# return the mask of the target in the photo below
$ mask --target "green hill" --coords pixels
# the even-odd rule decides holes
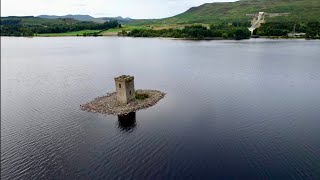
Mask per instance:
[[[64,18],[74,19],[80,21],[94,21],[95,18],[89,15],[73,15],[70,14],[62,16],[50,15],[44,15],[36,16],[40,18],[51,19],[66,19]]]
[[[11,16],[7,17],[1,17],[1,26],[10,25],[22,25],[25,27],[39,27],[56,26],[63,25],[61,26],[68,25],[72,25],[81,23],[86,24],[90,24],[86,22],[82,22],[71,18],[69,18],[51,19],[35,17],[33,16]]]
[[[51,19],[74,19],[80,21],[90,21],[99,23],[103,23],[107,21],[113,20],[117,20],[119,23],[123,24],[127,23],[131,21],[133,21],[134,20],[128,17],[124,18],[120,16],[116,17],[102,17],[96,18],[89,15],[74,15],[70,14],[68,15],[61,16],[51,15],[44,15],[36,16],[40,18]]]
[[[294,21],[298,22],[313,21],[319,21],[320,17],[320,0],[241,0],[236,2],[209,3],[196,7],[191,8],[185,12],[181,14],[168,18],[161,19],[155,20],[143,20],[133,22],[139,24],[185,24],[202,23],[207,24],[219,22],[247,21],[250,21],[253,17],[248,14],[255,14],[259,12],[274,13],[286,13],[279,16],[274,16],[278,14],[272,14],[272,16],[267,16],[266,19],[268,21]]]

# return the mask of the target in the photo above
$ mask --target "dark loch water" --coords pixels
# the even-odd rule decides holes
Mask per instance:
[[[1,38],[1,179],[215,179],[320,179],[320,41],[290,40],[265,40],[261,39],[240,41],[189,41],[158,39],[107,38]],[[109,116],[81,111],[79,105],[114,90],[114,77],[122,74],[130,74],[135,76],[135,87],[143,89],[156,89],[166,92],[167,96],[151,108],[133,113],[125,117]]]

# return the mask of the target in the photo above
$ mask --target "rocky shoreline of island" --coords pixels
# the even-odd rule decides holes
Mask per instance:
[[[136,90],[137,95],[138,94],[144,94],[148,95],[148,97],[144,99],[136,99],[132,101],[127,104],[122,104],[117,101],[116,92],[108,93],[107,95],[100,97],[96,98],[92,101],[82,105],[80,105],[80,108],[85,111],[97,113],[100,113],[108,115],[123,115],[127,114],[131,112],[135,112],[142,109],[145,109],[154,105],[158,103],[161,99],[165,97],[165,93],[157,90]]]

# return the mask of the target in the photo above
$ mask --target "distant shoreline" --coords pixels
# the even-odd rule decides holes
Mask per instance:
[[[139,37],[121,36],[116,35],[108,34],[110,35],[91,36],[84,36],[68,35],[58,36],[60,35],[54,36],[53,35],[47,36],[5,36],[0,36],[3,37],[22,38],[52,38],[71,37],[77,37],[81,38],[92,37],[100,38],[98,37],[114,37],[125,38],[123,37],[132,38],[138,38],[153,39],[157,38],[158,39],[180,40],[193,41],[202,41],[200,40],[209,41],[230,40],[236,40],[231,38],[225,39],[221,37],[211,37],[198,39],[196,38],[180,38],[162,37]],[[258,38],[251,38],[243,39],[241,40],[256,39],[276,39],[293,40],[297,39],[312,40],[320,40],[320,39],[307,39],[303,37],[294,37],[296,38],[289,37],[271,36],[261,36]]]

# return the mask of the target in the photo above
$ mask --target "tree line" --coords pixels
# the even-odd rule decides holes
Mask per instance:
[[[78,21],[71,19],[71,20],[67,18],[65,19],[59,19],[63,21],[61,22],[63,23],[25,23],[22,18],[1,18],[1,36],[34,36],[35,34],[50,33],[62,33],[75,31],[88,30],[105,30],[121,26],[118,22],[117,20],[111,20],[104,23],[86,22],[82,21]],[[87,35],[91,35],[93,34],[89,34]]]
[[[85,30],[100,30],[97,32],[81,34],[85,36],[98,36],[101,31],[117,27],[121,27],[117,20],[111,20],[104,23],[100,23],[80,21],[68,18],[64,18],[53,20],[31,17],[9,17],[5,18],[1,18],[1,36],[34,36],[35,34],[50,33],[61,33]],[[198,39],[208,39],[212,38],[229,39],[245,39],[250,38],[251,35],[247,28],[251,25],[251,21],[236,21],[234,22],[223,22],[212,24],[208,27],[201,25],[193,25],[182,28],[156,30],[152,29],[135,29],[130,32],[122,31],[118,35],[136,37],[164,37],[175,38]],[[253,32],[254,35],[263,36],[276,36],[285,37],[295,29],[295,32],[300,33],[306,33],[306,38],[313,39],[320,39],[320,21],[308,22],[280,21],[278,22],[266,22]]]
[[[287,21],[289,22],[267,22],[261,25],[262,26],[254,31],[254,35],[265,36],[280,36],[285,37],[289,34],[287,33],[291,33],[294,31],[297,33],[306,33],[306,38],[309,38],[314,39],[319,38],[320,34],[320,22],[315,22],[299,23],[291,21]]]
[[[197,39],[208,39],[212,38],[235,39],[237,40],[250,38],[251,34],[248,28],[251,24],[249,21],[247,22],[235,22],[229,23],[225,22],[217,24],[212,24],[209,28],[205,26],[199,25],[186,26],[183,28],[155,30],[153,29],[135,29],[130,32],[123,31],[118,34],[123,36],[140,37],[163,37],[174,38]],[[288,37],[288,33],[292,33],[294,31],[297,33],[306,33],[305,38],[310,39],[320,39],[320,22],[314,21],[316,22],[299,23],[292,21],[268,22],[263,24],[257,29],[253,33],[253,35],[263,36],[267,36]]]
[[[128,33],[124,31],[119,34],[119,35],[135,37],[163,37],[176,38],[197,39],[218,38],[231,39],[235,39],[237,40],[250,38],[251,34],[247,27],[236,27],[238,26],[223,24],[225,25],[220,24],[216,26],[211,24],[210,28],[200,25],[185,26],[184,28],[180,29],[164,29],[160,30],[148,29],[135,29],[129,32]]]

